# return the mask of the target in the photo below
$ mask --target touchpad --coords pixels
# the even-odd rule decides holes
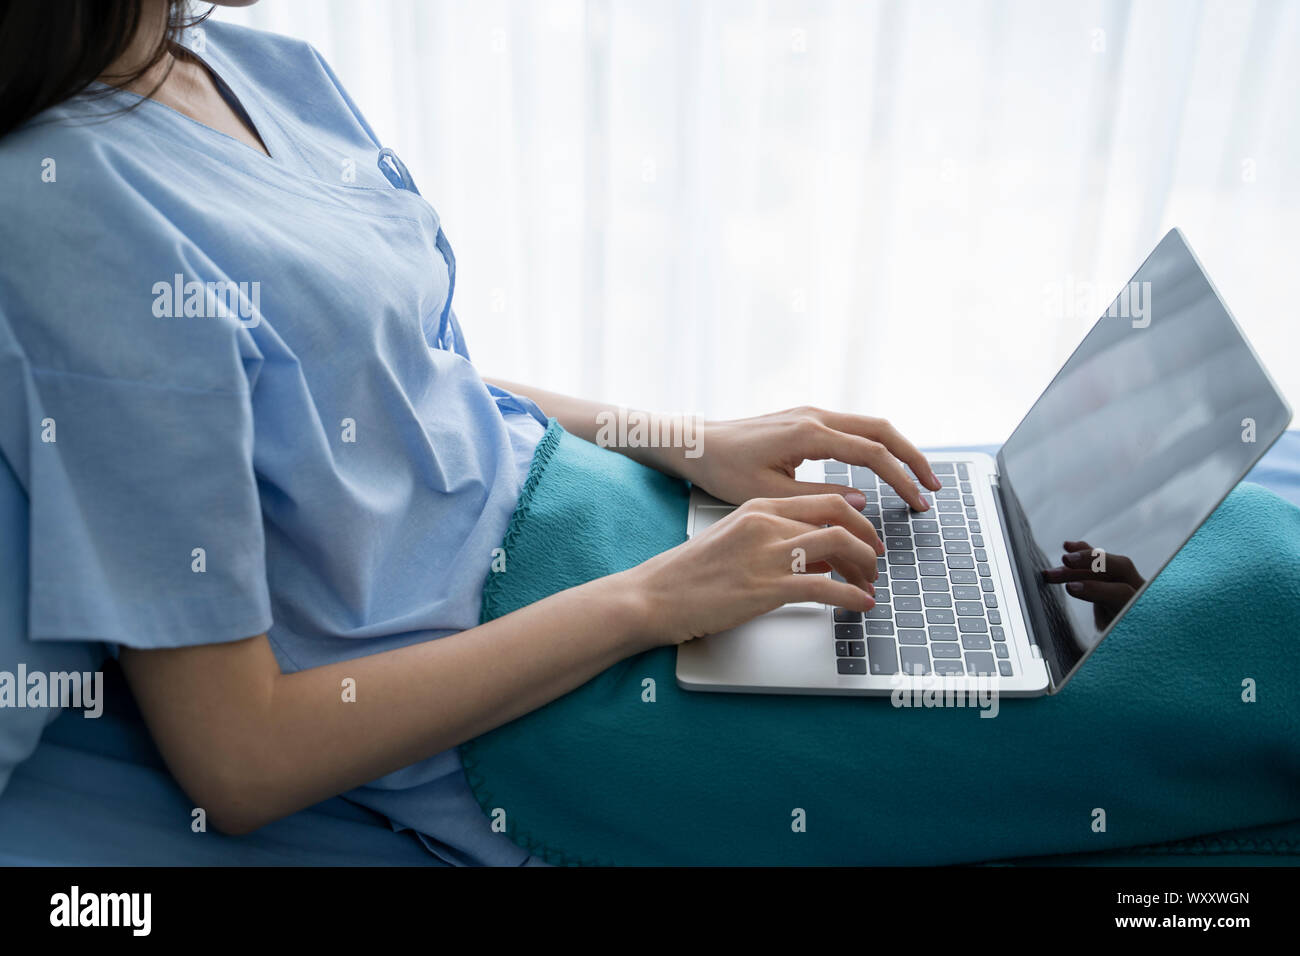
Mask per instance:
[[[717,506],[701,505],[696,508],[692,531],[692,536],[699,534],[718,521],[736,509],[730,506]]]

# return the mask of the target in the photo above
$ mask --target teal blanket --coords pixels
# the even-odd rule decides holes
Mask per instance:
[[[655,650],[622,662],[560,699],[462,747],[468,780],[486,813],[502,817],[513,840],[550,862],[564,864],[950,864],[1081,853],[1111,860],[1124,849],[1163,843],[1159,859],[1219,846],[1300,855],[1300,794],[1300,510],[1256,485],[1237,487],[1061,693],[1047,698],[1002,701],[996,719],[981,719],[975,709],[897,709],[885,698],[762,696],[686,692],[675,686],[673,649]],[[481,612],[485,621],[599,576],[624,569],[683,541],[687,494],[681,483],[574,437],[552,424],[541,444],[505,542],[507,571],[488,576]],[[1247,835],[1192,839],[1249,828]]]

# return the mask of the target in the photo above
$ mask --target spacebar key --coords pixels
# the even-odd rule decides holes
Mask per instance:
[[[867,643],[868,658],[870,663],[870,674],[875,675],[889,675],[898,673],[899,668],[895,642],[892,637],[867,636]]]

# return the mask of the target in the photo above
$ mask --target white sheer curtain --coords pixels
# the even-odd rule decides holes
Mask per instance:
[[[1300,260],[1300,3],[1289,0],[1093,0],[1089,2],[865,0],[265,0],[246,10],[218,10],[217,17],[308,39],[327,57],[386,144],[398,151],[439,213],[458,256],[457,308],[476,362],[485,372],[624,404],[715,416],[749,414],[807,402],[889,416],[919,442],[1001,441],[1106,304],[1168,227],[1181,226],[1292,403],[1300,399],[1300,354],[1295,279]]]

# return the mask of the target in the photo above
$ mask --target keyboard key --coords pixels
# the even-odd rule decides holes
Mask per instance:
[[[848,486],[850,483],[848,476],[842,475],[829,474],[824,477],[826,483]]]
[[[917,580],[917,572],[915,567],[903,565],[890,568],[892,577],[896,582],[900,580]]]
[[[835,652],[837,657],[849,657],[849,647],[851,642],[847,641],[835,641]]]
[[[866,633],[869,635],[892,635],[894,632],[894,625],[892,621],[870,620],[866,622]]]
[[[837,640],[860,640],[863,636],[863,630],[861,625],[857,624],[848,624],[836,623],[834,626],[834,638]]]
[[[949,462],[936,462],[931,465],[932,470],[936,475],[953,474],[955,470],[955,463]]]
[[[899,652],[902,672],[906,674],[919,675],[926,675],[931,672],[929,655],[925,647],[906,646],[899,648]]]
[[[974,571],[968,570],[952,570],[949,575],[950,580],[954,585],[961,584],[975,584],[978,579]]]
[[[959,540],[947,540],[944,545],[944,550],[949,554],[958,554],[969,555],[972,549],[968,542]]]
[[[949,587],[948,582],[945,577],[927,577],[920,580],[924,591],[929,592],[947,592]]]
[[[952,607],[952,600],[947,592],[927,592],[924,596],[924,603],[925,607],[929,608]]]
[[[983,604],[981,602],[959,601],[956,604],[956,613],[960,616],[983,616],[985,611]]]
[[[910,552],[913,550],[913,544],[910,537],[903,537],[896,535],[888,536],[883,540],[887,550],[904,550]]]
[[[837,673],[844,675],[865,675],[867,672],[867,663],[865,659],[842,659],[837,660]]]
[[[982,533],[981,527],[977,521],[973,521],[969,523],[969,527],[972,534],[978,534]]]
[[[959,585],[952,588],[953,594],[956,599],[966,601],[975,600],[979,600],[981,595],[980,588],[967,585]],[[878,594],[880,589],[877,589]]]
[[[870,469],[860,466],[852,466],[851,470],[853,487],[866,488],[876,488],[876,476]]]
[[[891,590],[895,596],[902,595],[915,595],[919,593],[919,586],[917,581],[897,580],[891,584]],[[881,591],[877,586],[877,594]]]
[[[965,480],[969,479],[969,473],[967,463],[957,463],[957,474],[960,480]]]
[[[925,613],[926,620],[931,624],[952,624],[955,619],[953,612],[947,609],[928,609]]]
[[[999,626],[992,626],[990,630],[993,641],[1005,641],[1005,633],[1003,628]]]
[[[985,578],[980,580],[980,586],[983,591],[987,592],[991,592],[995,589],[991,578]]]
[[[939,524],[942,526],[960,526],[964,528],[966,523],[964,516],[960,514],[939,514]]]
[[[897,615],[896,619],[897,623],[900,628],[919,628],[924,626],[925,621],[923,615],[919,613],[903,612]]]
[[[966,494],[961,497],[962,502],[967,508],[971,508],[975,507],[975,500],[973,495],[969,494]]]
[[[886,637],[870,637],[867,642],[870,673],[874,675],[888,675],[898,673],[898,661],[894,639]]]
[[[897,636],[898,640],[901,645],[926,645],[926,631],[918,629],[900,629]]]
[[[920,597],[906,597],[900,596],[895,599],[894,606],[897,611],[918,611],[922,609],[922,602]]]
[[[914,537],[914,543],[918,549],[927,547],[934,548],[938,548],[942,546],[942,539],[940,535],[936,533],[917,533]]]
[[[978,566],[979,575],[983,577],[987,577],[991,575],[990,566],[986,563],[980,563]]]
[[[886,572],[888,568],[888,563],[885,557],[877,557],[877,568],[878,572]]]
[[[933,625],[928,628],[931,641],[956,641],[958,638],[958,632],[955,626],[947,625]]]
[[[941,513],[956,513],[960,514],[964,512],[962,504],[958,501],[944,500],[940,500],[937,504],[937,510]]]
[[[989,608],[998,608],[998,603],[995,594],[987,592],[983,594],[984,605]]]
[[[916,563],[916,557],[911,551],[888,551],[887,556],[889,565],[911,565]]]
[[[866,655],[866,643],[863,641],[850,641],[849,644],[849,653],[845,656],[852,657],[862,657]]]
[[[875,596],[876,602],[882,604],[890,603],[891,597],[888,587],[883,587],[879,577],[876,583]]]
[[[935,493],[935,497],[942,500],[949,499],[960,499],[960,493],[956,488],[944,487]]]
[[[922,576],[947,576],[947,571],[944,564],[935,562],[924,562],[920,564],[920,572]]]
[[[864,614],[867,620],[892,620],[893,614],[889,604],[878,603]]]
[[[974,550],[974,556],[977,562],[987,562],[988,560],[986,549],[976,547]]]
[[[983,547],[984,545],[983,536],[972,529],[971,544],[976,547]]]
[[[999,673],[1004,677],[1009,677],[1013,676],[1013,671],[1012,666],[1008,660],[1000,660],[998,663]]]
[[[840,623],[853,623],[862,621],[862,615],[859,611],[842,608],[835,608],[833,613],[835,622]]]
[[[975,567],[973,559],[968,556],[962,555],[950,555],[947,560],[948,567],[952,569],[970,569]]]
[[[968,481],[960,481],[960,487],[962,494],[968,494],[972,493],[972,484]]]
[[[882,512],[885,523],[905,521],[909,512],[905,509],[882,507]]]
[[[948,660],[936,659],[932,662],[935,674],[943,676],[964,676],[965,672],[963,664],[960,660]]]
[[[991,624],[1001,624],[1002,620],[999,611],[995,610],[988,610],[988,618]]]
[[[967,533],[965,528],[961,526],[945,526],[942,530],[942,538],[946,541],[964,541],[967,537]]]
[[[1009,652],[1006,643],[999,643],[994,645],[995,656],[1000,659],[1005,659],[1009,657]]]
[[[837,461],[824,461],[823,466],[825,475],[840,474],[848,474],[848,467],[845,463]]]
[[[961,655],[961,649],[957,643],[941,643],[939,644],[932,644],[930,648],[932,654],[935,659],[960,659]]]
[[[968,650],[987,650],[991,645],[988,636],[983,634],[964,634],[961,642],[963,647]]]
[[[912,529],[915,534],[936,534],[939,530],[939,522],[929,519],[918,518],[912,521]]]
[[[966,653],[966,664],[968,673],[975,675],[992,675],[996,673],[994,660],[991,654],[985,653]]]
[[[987,632],[988,626],[982,617],[977,618],[973,617],[963,617],[957,621],[960,632],[964,633],[977,632]]]
[[[890,535],[908,536],[911,532],[911,527],[906,523],[890,522],[885,524],[885,534]]]
[[[934,547],[918,547],[916,551],[916,556],[919,561],[942,561],[944,558],[944,553],[942,548]]]

